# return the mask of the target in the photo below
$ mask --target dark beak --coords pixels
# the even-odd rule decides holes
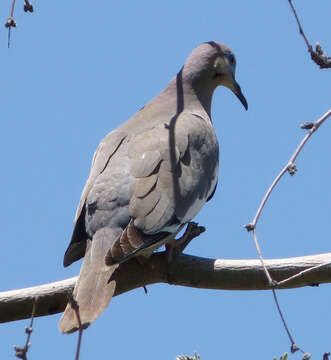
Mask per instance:
[[[231,89],[233,92],[238,98],[242,104],[245,108],[247,111],[248,107],[248,104],[245,97],[244,96],[238,83],[233,79],[233,83],[232,84]]]

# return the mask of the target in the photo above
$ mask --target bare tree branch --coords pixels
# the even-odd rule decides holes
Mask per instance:
[[[7,20],[5,24],[5,27],[8,28],[8,49],[10,46],[11,32],[11,28],[14,27],[16,27],[16,22],[14,18],[14,12],[16,0],[12,0],[10,15]],[[34,10],[33,6],[32,5],[28,0],[24,0],[24,12],[28,12],[32,13]]]
[[[169,265],[166,254],[162,253],[153,254],[148,263],[143,266],[134,259],[122,264],[116,274],[117,288],[115,296],[120,294],[145,285],[157,283],[165,283],[204,289],[233,290],[262,290],[270,288],[263,269],[259,260],[240,260],[210,259],[181,254],[175,257]],[[77,277],[48,284],[17,290],[8,291],[0,293],[0,323],[30,318],[33,301],[37,298],[35,317],[55,314],[63,311],[68,300],[68,293],[72,292]],[[317,255],[283,259],[264,260],[266,265],[273,279],[279,282],[301,272],[301,276],[295,276],[278,288],[294,288],[306,286],[313,286],[323,283],[331,283],[331,253]],[[310,268],[315,268],[311,271],[302,272]]]
[[[298,16],[294,6],[292,0],[288,0],[293,13],[295,17],[296,21],[298,25],[300,34],[302,35],[307,46],[309,52],[313,61],[318,65],[319,65],[321,70],[322,69],[331,68],[331,58],[326,56],[326,55],[323,51],[321,46],[317,41],[316,46],[314,51],[312,46],[309,42],[304,32]]]
[[[15,355],[18,358],[23,360],[27,360],[27,353],[31,344],[30,343],[31,333],[32,335],[33,330],[33,326],[34,316],[36,308],[36,301],[37,299],[35,297],[33,304],[32,312],[31,315],[30,326],[28,327],[26,327],[25,332],[27,335],[26,343],[25,343],[24,347],[19,347],[18,345],[14,345]]]
[[[301,128],[309,131],[303,138],[291,157],[287,163],[276,177],[268,189],[263,198],[252,222],[243,226],[249,231],[253,231],[253,237],[259,258],[264,269],[266,276],[271,287],[278,285],[273,278],[269,274],[263,259],[262,255],[258,241],[257,232],[256,228],[261,214],[265,205],[269,198],[272,192],[284,174],[288,172],[292,176],[296,173],[297,169],[294,163],[300,153],[307,142],[310,138],[319,128],[331,115],[331,109],[330,109],[315,122],[311,122],[301,125]]]
[[[258,241],[257,230],[257,224],[264,207],[272,192],[280,180],[287,171],[292,176],[296,173],[297,169],[294,163],[299,154],[313,133],[325,122],[327,118],[331,116],[331,108],[324,115],[314,122],[304,123],[301,128],[309,131],[304,137],[288,162],[276,177],[263,198],[252,222],[244,226],[249,231],[253,231],[253,238],[261,264],[263,268],[268,282],[274,297],[276,306],[291,343],[291,352],[293,353],[298,350],[304,353],[304,358],[310,358],[310,354],[306,353],[299,347],[295,343],[287,325],[278,302],[275,288],[277,288],[289,281],[290,282],[297,277],[301,277],[306,271],[311,272],[320,266],[318,266],[302,271],[286,279],[284,279],[280,282],[273,278],[268,269],[262,255]],[[289,0],[291,5],[294,10],[291,0]],[[301,28],[300,22],[299,24],[300,30]],[[303,33],[303,35],[306,41],[306,38]],[[321,265],[325,267],[325,264]],[[297,15],[296,17],[298,21]]]
[[[14,18],[15,0],[12,0],[11,11],[10,10],[10,15],[7,20],[5,24],[5,27],[8,28],[8,48],[10,47],[10,43],[11,29],[12,27],[16,27],[16,22]]]

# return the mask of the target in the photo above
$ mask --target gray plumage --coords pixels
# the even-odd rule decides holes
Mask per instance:
[[[197,214],[206,201],[211,198],[216,188],[218,176],[218,143],[210,117],[210,111],[213,92],[219,84],[232,89],[247,110],[247,103],[235,79],[235,59],[230,49],[218,42],[208,42],[200,45],[191,53],[182,69],[163,91],[124,124],[107,135],[102,141],[95,152],[89,177],[83,190],[76,214],[73,235],[64,257],[64,265],[67,266],[84,256],[84,260],[78,280],[74,290],[74,296],[78,303],[81,322],[85,328],[98,317],[108,305],[115,291],[116,283],[111,276],[120,263],[129,259],[133,256],[148,255],[156,248],[173,239],[177,232]],[[68,304],[59,324],[60,332],[71,332],[77,330],[78,325],[74,312]]]

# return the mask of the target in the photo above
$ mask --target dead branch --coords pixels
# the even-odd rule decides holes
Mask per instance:
[[[314,51],[312,46],[309,42],[304,32],[298,16],[294,6],[292,0],[288,0],[292,11],[294,15],[299,28],[299,32],[303,37],[306,44],[312,60],[318,65],[319,65],[321,70],[322,69],[331,68],[331,58],[326,56],[326,55],[323,51],[321,46],[317,41],[315,47],[315,51]]]
[[[12,0],[11,10],[10,11],[10,15],[7,20],[4,26],[7,28],[8,28],[8,49],[10,46],[11,32],[11,28],[14,27],[16,27],[16,22],[14,18],[14,13],[16,0]],[[33,6],[32,5],[28,0],[24,0],[24,12],[28,12],[32,13],[34,10]]]
[[[287,163],[276,177],[265,194],[259,206],[254,218],[252,222],[243,226],[249,231],[253,231],[253,237],[259,258],[263,267],[270,286],[274,288],[277,283],[272,277],[269,273],[264,262],[258,241],[257,232],[257,224],[265,205],[276,186],[287,171],[291,176],[295,175],[297,169],[294,163],[298,156],[309,139],[331,115],[331,109],[330,109],[317,120],[313,122],[306,123],[301,125],[301,129],[309,130],[307,134],[303,138],[291,157]]]
[[[204,289],[231,290],[264,290],[270,288],[263,269],[259,260],[240,260],[210,259],[181,254],[175,257],[172,262],[168,263],[167,256],[163,253],[153,254],[146,266],[143,266],[134,259],[121,265],[116,274],[117,288],[115,295],[119,295],[123,293],[145,285],[157,283],[165,283]],[[0,323],[30,318],[32,305],[35,299],[37,300],[35,317],[55,314],[63,311],[68,300],[68,295],[73,289],[77,277],[43,285],[0,293]],[[315,286],[319,284],[331,282],[331,253],[293,258],[264,260],[266,265],[273,279],[279,282],[301,272],[301,276],[297,276],[279,286],[279,288],[294,288],[306,286]],[[311,271],[303,271],[313,267],[316,268]]]

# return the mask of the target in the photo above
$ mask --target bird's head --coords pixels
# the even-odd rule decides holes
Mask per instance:
[[[224,86],[230,89],[238,98],[247,111],[248,105],[239,85],[235,80],[236,60],[232,51],[226,46],[218,42],[210,41],[202,44],[195,48],[188,58],[183,69],[191,78],[191,82],[197,86],[206,86],[208,85],[214,88],[218,86]]]

